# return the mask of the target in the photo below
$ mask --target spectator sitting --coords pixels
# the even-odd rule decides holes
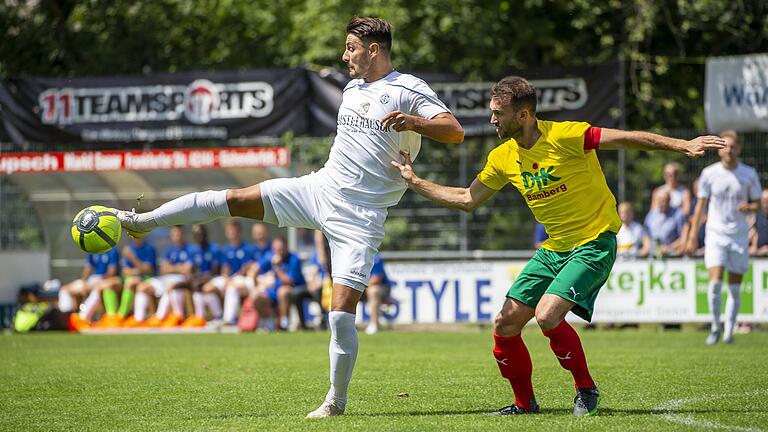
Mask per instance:
[[[685,219],[684,214],[677,209],[670,207],[670,194],[663,190],[656,194],[656,206],[652,208],[646,216],[644,224],[648,233],[655,245],[654,253],[663,256],[675,255],[679,252],[681,243],[685,240],[681,237]]]
[[[315,250],[307,266],[306,289],[294,289],[292,292],[292,302],[297,309],[299,321],[299,328],[304,329],[308,328],[306,321],[304,305],[304,300],[316,301],[319,304],[322,316],[319,327],[323,329],[327,328],[327,310],[323,307],[322,296],[323,290],[327,284],[329,288],[331,283],[330,273],[328,267],[329,260],[327,258],[330,254],[329,246],[327,241],[321,231],[317,230],[314,233]]]
[[[639,257],[648,257],[650,250],[651,240],[645,228],[639,223],[634,220],[634,213],[631,203],[627,202],[622,202],[618,207],[618,211],[622,225],[616,237],[617,241],[617,250],[618,256],[625,259],[629,259]]]
[[[254,302],[259,315],[266,318],[267,327],[271,327],[270,323],[273,316],[273,308],[277,306],[278,328],[284,330],[289,329],[289,319],[292,294],[293,289],[304,289],[306,284],[303,276],[301,260],[294,254],[289,252],[286,239],[282,237],[276,237],[272,242],[272,253],[266,256],[259,264],[259,274],[265,277],[260,277],[259,285],[256,290],[254,297]]]
[[[379,329],[381,306],[389,301],[390,303],[391,283],[384,268],[384,263],[380,254],[374,255],[373,265],[370,273],[369,284],[363,295],[369,307],[370,317],[370,321],[365,331],[370,335],[377,333]]]
[[[548,234],[544,225],[537,221],[535,222],[534,237],[534,248],[537,249],[541,248],[541,246],[548,238]]]
[[[119,254],[116,247],[102,254],[88,254],[87,259],[80,278],[64,286],[59,290],[58,307],[61,312],[75,312],[79,309],[79,313],[71,313],[70,318],[70,323],[72,327],[78,330],[89,327],[94,316],[102,304],[101,293],[106,286],[104,282],[119,274]],[[78,299],[85,297],[82,308],[77,307],[80,303]]]
[[[680,210],[685,216],[692,210],[691,203],[691,193],[686,187],[679,183],[679,179],[680,165],[675,162],[670,162],[665,165],[663,173],[665,183],[653,190],[651,198],[651,209],[655,208],[657,201],[656,196],[662,192],[667,192],[670,197],[670,207]]]
[[[760,210],[757,214],[755,223],[750,238],[750,254],[754,256],[768,256],[768,189],[764,189],[761,194],[760,203]]]

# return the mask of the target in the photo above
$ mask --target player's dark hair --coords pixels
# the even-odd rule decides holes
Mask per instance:
[[[391,52],[392,40],[390,24],[384,20],[372,17],[360,17],[356,16],[351,19],[346,28],[347,34],[351,34],[361,39],[366,46],[373,42],[378,43],[385,52]]]
[[[523,108],[528,109],[532,114],[536,114],[537,103],[537,99],[535,87],[527,80],[518,76],[509,76],[502,79],[491,88],[491,97],[498,99],[502,105],[510,105],[516,110]]]

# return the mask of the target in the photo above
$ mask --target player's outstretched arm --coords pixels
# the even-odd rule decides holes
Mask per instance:
[[[387,128],[392,127],[396,132],[409,131],[413,131],[436,141],[448,144],[457,144],[463,142],[464,138],[464,131],[456,118],[450,113],[446,112],[439,114],[431,119],[426,119],[418,116],[410,115],[399,111],[395,111],[387,114],[382,120],[382,127]]]
[[[484,185],[476,179],[472,183],[468,188],[451,187],[437,184],[418,177],[413,171],[410,156],[401,150],[400,154],[405,158],[402,164],[395,161],[391,162],[393,166],[399,169],[402,177],[405,181],[408,187],[423,196],[445,207],[454,208],[469,212],[474,210],[491,197],[496,191]]]
[[[716,150],[725,147],[725,142],[721,137],[709,135],[705,136],[700,136],[691,140],[685,140],[668,137],[648,132],[636,131],[626,131],[606,128],[602,128],[600,138],[600,143],[599,147],[602,149],[630,149],[653,150],[664,150],[677,152],[693,158],[703,156],[707,150]]]

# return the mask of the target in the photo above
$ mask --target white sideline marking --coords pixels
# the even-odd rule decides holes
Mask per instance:
[[[721,424],[713,421],[697,419],[690,415],[680,414],[676,412],[683,405],[715,399],[721,399],[733,397],[755,396],[768,394],[768,390],[758,390],[750,392],[731,394],[714,395],[704,397],[670,400],[662,403],[654,410],[654,414],[660,416],[663,420],[695,428],[704,428],[725,430],[743,432],[768,432],[763,429]]]

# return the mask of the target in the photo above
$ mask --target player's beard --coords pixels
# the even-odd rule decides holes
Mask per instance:
[[[499,128],[498,135],[500,139],[520,138],[522,135],[522,131],[523,129],[521,124],[515,124],[509,123],[511,124],[505,125],[499,124]]]

